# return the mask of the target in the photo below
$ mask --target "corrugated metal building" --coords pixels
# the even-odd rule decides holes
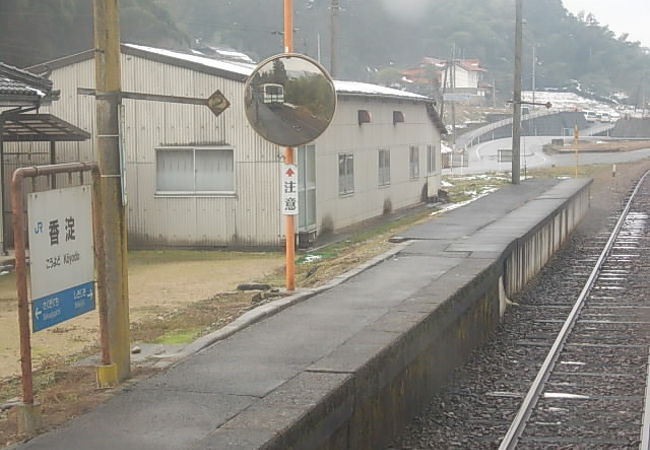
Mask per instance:
[[[183,246],[199,247],[220,246],[279,246],[284,238],[280,213],[280,166],[282,149],[265,141],[256,134],[246,120],[244,109],[244,83],[254,66],[137,45],[122,45],[122,87],[125,92],[206,99],[218,89],[232,105],[217,118],[205,106],[124,98],[124,140],[126,149],[129,237],[130,245],[140,247]],[[370,84],[336,81],[338,105],[331,127],[312,144],[298,149],[301,212],[298,223],[303,238],[345,227],[390,211],[416,204],[439,189],[441,169],[440,135],[444,128],[430,100],[421,96]],[[94,97],[79,92],[79,88],[94,88],[94,63],[91,51],[30,68],[35,73],[51,72],[50,78],[61,92],[61,100],[51,105],[51,112],[95,135]],[[62,144],[57,162],[94,159],[92,142]],[[21,144],[20,153],[32,150],[29,145]]]

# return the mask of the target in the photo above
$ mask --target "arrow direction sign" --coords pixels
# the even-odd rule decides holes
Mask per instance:
[[[215,116],[218,116],[226,110],[230,106],[230,102],[226,98],[218,89],[207,99],[207,104],[208,108],[212,111]]]
[[[95,309],[94,292],[94,282],[90,282],[77,286],[32,301],[33,327],[34,332],[40,331],[68,320]]]

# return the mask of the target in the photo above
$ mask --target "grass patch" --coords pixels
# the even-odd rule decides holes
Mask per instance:
[[[318,286],[372,258],[387,251],[395,245],[387,241],[392,236],[416,224],[429,219],[431,211],[427,210],[406,215],[385,223],[359,228],[359,232],[353,234],[348,238],[323,247],[317,251],[304,253],[297,259],[296,276],[296,286],[305,288]],[[259,281],[280,287],[285,285],[284,269],[277,271]]]
[[[184,344],[188,344],[194,341],[201,333],[201,328],[193,328],[185,330],[180,330],[168,333],[156,339],[154,342],[158,344],[169,345]]]
[[[219,294],[212,298],[189,304],[182,308],[161,314],[155,318],[131,325],[131,340],[135,342],[150,342],[174,344],[188,343],[199,337],[223,326],[235,319],[243,312],[251,308],[251,293],[239,292],[231,294]]]

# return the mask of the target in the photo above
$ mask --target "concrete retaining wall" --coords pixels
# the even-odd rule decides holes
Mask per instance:
[[[445,384],[451,371],[462,364],[473,349],[485,342],[498,324],[504,308],[504,297],[517,292],[539,271],[575,228],[589,207],[589,180],[571,180],[559,184],[501,218],[450,244],[434,240],[424,245],[442,245],[439,260],[463,258],[461,264],[453,265],[440,277],[432,277],[431,282],[348,340],[326,357],[319,360],[220,428],[215,435],[215,448],[245,448],[230,445],[235,442],[241,444],[242,436],[250,444],[248,448],[290,449],[375,449],[383,447],[401,432],[410,419],[427,405],[431,396]],[[258,436],[253,431],[262,428],[274,431]],[[416,249],[410,255],[417,257]]]
[[[586,187],[577,191],[574,196],[558,205],[554,211],[550,212],[546,220],[538,224],[523,238],[515,240],[506,253],[504,275],[504,284],[506,295],[512,295],[521,291],[527,282],[531,280],[543,267],[566,240],[586,213],[589,207],[589,189]],[[551,201],[563,198],[563,194],[554,188],[527,206],[534,207],[536,202],[547,200]],[[526,207],[521,209],[516,213],[523,215],[527,214]]]

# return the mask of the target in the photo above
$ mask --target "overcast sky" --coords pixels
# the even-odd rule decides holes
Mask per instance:
[[[601,24],[606,24],[618,35],[625,33],[629,33],[629,40],[635,41],[636,40],[641,41],[644,46],[650,47],[650,26],[647,25],[650,20],[650,0],[562,0],[567,9],[575,14],[582,10],[593,13]]]

